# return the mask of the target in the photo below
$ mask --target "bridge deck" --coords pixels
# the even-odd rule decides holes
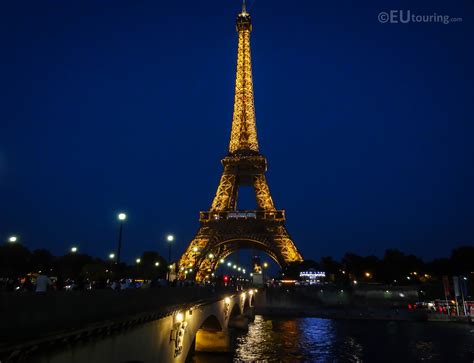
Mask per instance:
[[[231,293],[230,289],[215,289],[199,287],[161,287],[159,288],[115,291],[111,290],[73,291],[52,292],[44,294],[26,293],[0,293],[0,351],[6,349],[10,346],[29,341],[44,338],[50,335],[65,334],[71,331],[78,330],[90,325],[103,326],[137,314],[145,314],[165,315],[182,305],[216,301],[226,294]]]

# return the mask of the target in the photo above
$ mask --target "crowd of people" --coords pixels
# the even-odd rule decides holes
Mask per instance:
[[[44,273],[40,273],[32,276],[28,276],[21,278],[8,278],[0,279],[0,291],[11,292],[31,292],[44,293],[48,291],[73,291],[103,289],[122,290],[130,289],[149,288],[173,285],[169,283],[164,279],[144,280],[137,280],[132,278],[114,279],[102,279],[92,281],[86,278],[70,279],[64,279],[61,277],[50,276]]]
[[[49,291],[71,291],[94,290],[100,289],[119,290],[140,289],[166,287],[164,286],[177,287],[216,286],[218,283],[217,279],[203,283],[198,283],[192,280],[180,280],[168,281],[163,278],[159,278],[147,280],[128,278],[115,279],[111,278],[107,279],[91,280],[87,278],[65,279],[60,276],[52,276],[40,271],[40,273],[26,276],[22,278],[0,278],[0,292],[28,292],[45,293]]]

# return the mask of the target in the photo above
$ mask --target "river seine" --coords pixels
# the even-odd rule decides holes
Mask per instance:
[[[267,318],[257,315],[254,322],[249,325],[248,332],[237,334],[232,337],[234,353],[222,355],[195,353],[191,361],[197,363],[232,362],[404,362],[474,362],[474,325],[447,323],[344,320],[335,320],[315,318]]]

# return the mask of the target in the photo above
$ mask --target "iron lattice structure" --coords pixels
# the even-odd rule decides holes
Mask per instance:
[[[200,228],[179,261],[179,277],[184,279],[186,270],[191,269],[197,281],[206,280],[217,267],[220,261],[239,249],[249,247],[264,251],[282,267],[290,263],[303,261],[285,227],[285,212],[275,208],[266,179],[267,159],[260,154],[257,137],[251,64],[250,35],[252,28],[250,15],[244,9],[238,14],[236,24],[238,35],[238,49],[234,105],[232,125],[229,147],[229,154],[221,161],[224,169],[217,191],[209,211],[200,212]],[[243,185],[252,185],[255,191],[257,206],[256,210],[237,210],[238,189]]]

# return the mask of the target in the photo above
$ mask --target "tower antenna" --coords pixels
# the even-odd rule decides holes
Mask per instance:
[[[246,4],[245,0],[243,0],[242,5],[242,13],[244,13],[245,15],[246,11]]]

